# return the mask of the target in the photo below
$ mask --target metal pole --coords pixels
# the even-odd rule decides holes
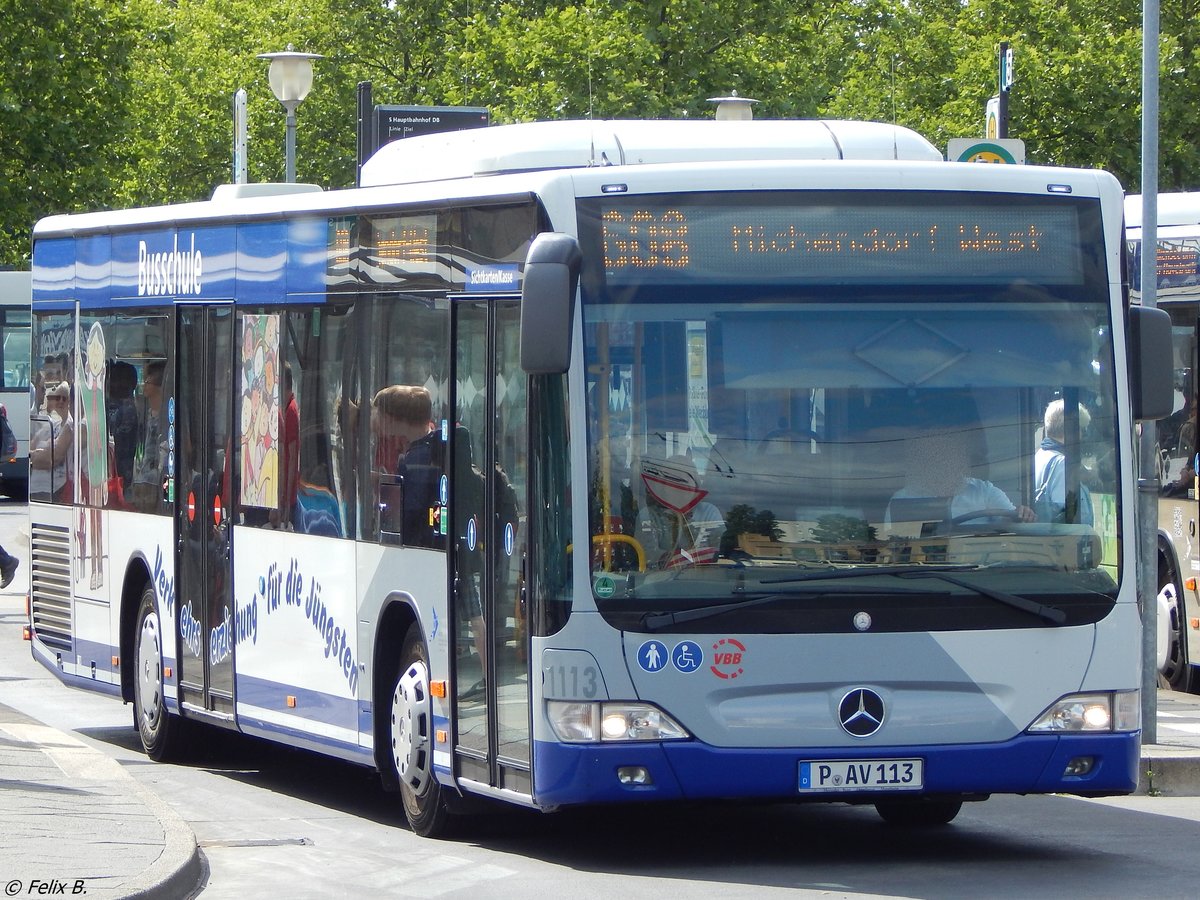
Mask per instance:
[[[357,89],[357,117],[358,115],[356,186],[361,185],[361,169],[366,160],[370,158],[376,148],[374,134],[374,118],[372,94],[372,83],[368,81],[358,83]]]
[[[1142,615],[1142,733],[1143,743],[1157,743],[1157,561],[1159,480],[1156,462],[1156,425],[1152,422],[1143,422],[1139,445],[1138,514],[1139,554],[1138,597]],[[1143,0],[1143,67],[1142,88],[1143,98],[1141,183],[1142,187],[1141,304],[1149,308],[1156,307],[1157,269],[1157,221],[1159,82],[1159,0]]]
[[[247,155],[247,93],[244,88],[240,88],[234,95],[234,133],[232,182],[236,184],[243,184],[248,182]]]
[[[296,164],[296,124],[295,105],[288,105],[286,109],[285,179],[286,183],[293,183],[297,180],[295,168]]]
[[[1009,93],[1005,70],[1007,62],[1007,55],[1009,46],[1008,42],[1001,42],[999,54],[998,97],[997,138],[1003,139],[1008,137],[1008,115]]]

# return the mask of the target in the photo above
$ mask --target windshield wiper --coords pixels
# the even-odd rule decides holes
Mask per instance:
[[[1024,597],[970,583],[953,576],[953,572],[976,571],[981,567],[964,563],[960,565],[928,566],[922,565],[830,570],[776,579],[762,579],[760,584],[779,584],[836,579],[860,578],[872,575],[890,575],[900,577],[931,577],[954,585],[1007,606],[1030,614],[1057,626],[1066,622],[1066,614],[1062,609],[1042,604]],[[735,602],[663,613],[645,613],[640,623],[649,631],[658,631],[673,625],[702,620],[729,612],[767,604],[802,594],[810,594],[814,597],[823,597],[835,591],[806,590],[775,592]],[[871,593],[884,591],[877,589]]]
[[[1039,603],[1024,597],[970,583],[945,572],[946,571],[935,571],[900,573],[900,577],[931,577],[960,587],[1003,604],[1038,617],[1054,625],[1063,625],[1066,620],[1066,613],[1060,608]]]
[[[641,623],[648,631],[654,632],[673,625],[710,618],[732,611],[745,609],[770,603],[786,597],[796,597],[797,593],[773,593],[755,597],[751,599],[711,606],[700,607],[670,612],[647,613],[642,616]],[[824,592],[813,591],[813,596],[823,596]]]

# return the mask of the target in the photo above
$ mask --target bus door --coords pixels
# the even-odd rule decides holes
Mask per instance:
[[[453,675],[457,769],[463,778],[524,794],[530,794],[530,691],[522,575],[526,541],[523,502],[525,494],[527,450],[526,377],[519,364],[519,302],[516,298],[481,299],[472,296],[452,302],[453,392],[450,408],[455,419],[447,425],[449,445],[451,587],[456,648]]]
[[[177,363],[175,401],[168,409],[168,477],[173,471],[177,546],[178,649],[180,693],[186,712],[231,722],[234,710],[230,534],[233,395],[233,305],[178,305]]]

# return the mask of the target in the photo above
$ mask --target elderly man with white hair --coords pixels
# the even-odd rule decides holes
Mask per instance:
[[[1050,403],[1045,411],[1043,440],[1035,456],[1035,480],[1034,507],[1038,514],[1039,519],[1058,522],[1067,521],[1067,506],[1065,440],[1065,421],[1064,400],[1058,399]],[[1069,521],[1081,524],[1094,525],[1094,514],[1089,491],[1084,485],[1078,484],[1077,512]],[[1083,431],[1090,423],[1090,414],[1081,404],[1078,408],[1079,431]]]

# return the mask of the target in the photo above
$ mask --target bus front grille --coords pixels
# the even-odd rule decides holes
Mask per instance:
[[[31,606],[33,632],[44,645],[63,651],[70,651],[72,647],[71,557],[69,528],[42,524],[33,524],[31,540]]]

